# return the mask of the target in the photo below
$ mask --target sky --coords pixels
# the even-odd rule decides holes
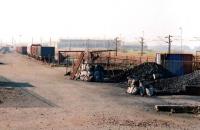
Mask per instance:
[[[36,41],[49,39],[49,37],[56,38],[96,38],[101,39],[114,38],[119,36],[126,41],[136,41],[138,37],[142,36],[144,31],[144,37],[147,43],[151,44],[150,40],[156,40],[160,37],[164,37],[170,34],[177,37],[181,35],[180,26],[182,30],[183,43],[192,47],[197,46],[200,41],[189,41],[196,39],[192,37],[200,37],[200,19],[199,14],[200,10],[199,6],[200,2],[199,0],[0,0],[0,40],[9,41],[14,38],[16,42],[31,41],[32,37]],[[179,45],[180,44],[180,40],[173,43]],[[155,42],[158,44],[164,44],[161,42]]]

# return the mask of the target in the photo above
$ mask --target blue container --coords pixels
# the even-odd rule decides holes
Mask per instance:
[[[184,73],[183,64],[184,63],[180,61],[183,61],[183,57],[181,55],[175,54],[172,55],[171,53],[170,55],[166,55],[165,60],[165,67],[169,70],[174,74],[178,76],[183,75]]]
[[[43,59],[50,59],[54,58],[55,54],[55,47],[45,47],[39,46],[38,51],[38,56]]]
[[[191,54],[161,54],[161,64],[167,69],[174,74],[174,75],[179,76],[190,73],[192,73],[193,69],[193,55]]]

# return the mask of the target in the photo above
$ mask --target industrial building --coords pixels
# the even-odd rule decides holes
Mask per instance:
[[[57,49],[61,49],[78,50],[95,49],[115,49],[116,43],[116,41],[114,40],[108,39],[110,40],[105,40],[89,39],[60,39],[57,44]]]

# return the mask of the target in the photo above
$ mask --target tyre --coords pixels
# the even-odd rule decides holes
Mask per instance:
[[[146,88],[146,94],[149,96],[153,96],[154,92],[154,90],[152,86],[148,87],[150,88]]]

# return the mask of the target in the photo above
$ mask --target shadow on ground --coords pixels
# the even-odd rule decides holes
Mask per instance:
[[[32,91],[27,88],[29,88],[36,87],[28,83],[16,82],[14,82],[2,76],[0,76],[0,108],[14,107],[17,108],[26,108],[41,107],[45,107],[43,108],[50,107],[57,107],[56,104],[53,103],[47,99]]]
[[[0,88],[21,88],[30,87],[34,87],[34,86],[28,83],[14,82],[4,82],[0,81]]]
[[[0,65],[6,65],[6,63],[0,62]]]

